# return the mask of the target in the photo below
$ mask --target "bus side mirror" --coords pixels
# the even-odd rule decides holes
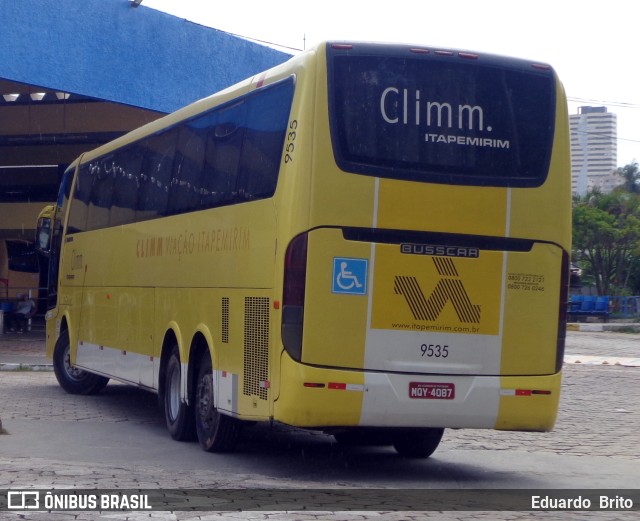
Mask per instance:
[[[36,228],[35,247],[36,251],[41,254],[47,256],[50,254],[51,247],[52,225],[52,218],[54,207],[52,206],[47,206],[40,214]]]
[[[51,236],[51,218],[39,218],[36,233],[35,248],[38,253],[48,256],[50,252]]]

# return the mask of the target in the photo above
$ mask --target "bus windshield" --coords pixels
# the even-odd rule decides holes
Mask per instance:
[[[452,184],[495,186],[541,186],[548,172],[554,131],[555,84],[552,70],[545,66],[524,66],[508,58],[479,56],[458,52],[459,60],[446,59],[437,52],[420,53],[389,47],[382,49],[369,46],[357,50],[328,49],[330,115],[334,151],[338,165],[345,171],[383,177]]]

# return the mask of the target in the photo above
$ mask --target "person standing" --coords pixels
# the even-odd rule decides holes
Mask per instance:
[[[17,331],[18,333],[22,333],[27,329],[29,320],[34,314],[36,309],[36,305],[33,299],[29,298],[28,294],[17,294],[18,302],[14,311],[9,315],[10,323],[10,331]]]

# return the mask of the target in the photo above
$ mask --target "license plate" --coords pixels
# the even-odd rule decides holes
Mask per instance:
[[[451,383],[416,382],[409,382],[409,398],[414,399],[442,399],[449,400],[455,398],[455,384]]]

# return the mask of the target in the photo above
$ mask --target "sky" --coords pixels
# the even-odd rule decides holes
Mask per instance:
[[[558,73],[567,93],[570,114],[575,114],[582,105],[605,106],[618,116],[618,166],[640,160],[640,0],[610,0],[603,2],[580,0],[537,0],[530,2],[511,0],[367,0],[323,0],[315,2],[292,0],[143,0],[143,6],[163,11],[199,24],[263,42],[279,45],[281,50],[294,54],[323,40],[359,40],[401,43],[506,55],[550,63]]]

